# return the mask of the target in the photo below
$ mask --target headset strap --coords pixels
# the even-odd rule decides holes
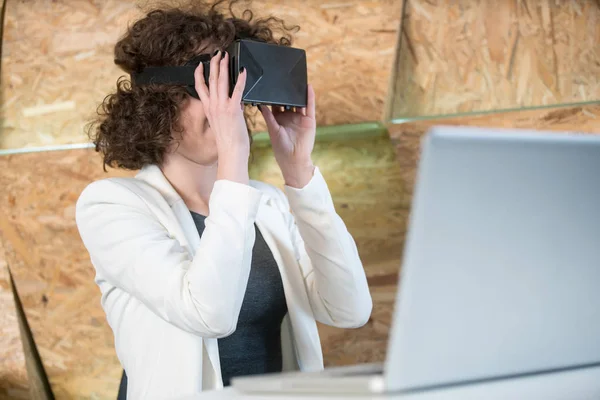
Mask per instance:
[[[157,67],[153,66],[144,68],[141,72],[135,72],[131,74],[132,82],[136,85],[161,84],[181,85],[194,87],[195,83],[194,72],[199,63],[208,63],[212,57],[207,54],[203,54],[194,57],[183,66],[163,66]],[[208,65],[205,65],[205,77],[208,77]]]
[[[162,84],[193,86],[195,82],[194,75],[195,67],[189,66],[164,66],[162,67],[148,67],[139,73],[135,73],[131,74],[133,82],[137,85]]]

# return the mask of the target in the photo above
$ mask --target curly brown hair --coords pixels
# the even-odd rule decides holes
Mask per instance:
[[[255,19],[252,11],[246,8],[240,18],[235,15],[233,9],[240,0],[221,0],[211,5],[207,1],[189,0],[187,4],[155,7],[142,18],[129,27],[126,33],[117,43],[114,50],[115,64],[128,74],[139,71],[148,66],[183,65],[194,56],[204,53],[211,49],[225,49],[235,39],[251,39],[283,45],[291,45],[291,31],[297,31],[298,27],[287,27],[281,19],[274,17]],[[182,131],[180,124],[180,109],[190,97],[183,87],[162,85],[137,86],[132,84],[128,77],[121,77],[117,82],[116,91],[106,97],[97,110],[98,116],[88,126],[88,134],[95,145],[96,151],[102,153],[105,172],[107,166],[133,170],[137,170],[149,164],[161,164],[168,148]],[[278,38],[274,37],[276,31],[281,32]]]

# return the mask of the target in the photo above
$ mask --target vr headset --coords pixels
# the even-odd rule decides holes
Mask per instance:
[[[244,67],[247,72],[247,79],[242,98],[244,104],[259,105],[257,104],[288,107],[307,107],[307,70],[306,55],[305,50],[244,39],[233,41],[226,51],[229,53],[230,95],[237,81],[240,69]],[[195,89],[194,71],[201,62],[204,66],[203,70],[205,80],[208,85],[211,55],[204,54],[195,57],[183,66],[146,67],[142,72],[132,74],[131,78],[134,85],[160,84],[184,86],[186,90],[193,98],[200,99]]]

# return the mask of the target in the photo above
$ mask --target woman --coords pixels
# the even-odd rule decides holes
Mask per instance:
[[[220,51],[238,37],[289,45],[288,37],[275,40],[272,27],[279,19],[257,20],[225,17],[217,8],[197,4],[188,8],[154,10],[133,25],[115,47],[115,62],[129,74],[148,66],[181,65],[198,54],[213,53],[208,86],[204,81],[201,64],[196,71],[196,89],[201,100],[190,97],[182,87],[134,86],[120,79],[116,92],[107,97],[93,135],[97,150],[102,153],[106,165],[141,171],[133,178],[109,178],[92,183],[83,191],[77,204],[77,226],[96,270],[96,281],[102,292],[101,302],[114,335],[117,354],[129,378],[127,396],[133,399],[168,399],[224,387],[235,376],[292,370],[318,370],[324,367],[316,322],[346,328],[363,326],[369,318],[372,304],[365,276],[354,241],[336,212],[326,183],[311,158],[315,137],[315,94],[309,86],[307,109],[283,111],[261,107],[277,162],[285,180],[285,194],[271,185],[249,180],[248,167],[250,140],[240,100],[247,74],[242,72],[230,98],[228,83],[228,55]]]

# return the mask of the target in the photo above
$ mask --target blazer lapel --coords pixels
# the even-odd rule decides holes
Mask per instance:
[[[162,196],[167,202],[177,223],[167,227],[178,239],[183,246],[187,248],[193,256],[196,248],[199,244],[200,238],[190,212],[180,196],[163,174],[159,167],[154,165],[150,165],[143,168],[135,177],[147,183],[160,192]]]
[[[143,168],[135,177],[146,182],[159,191],[168,204],[175,222],[167,227],[171,232],[190,253],[195,257],[195,252],[200,243],[200,237],[197,229],[190,212],[182,199],[166,178],[158,166],[152,165]],[[214,375],[216,380],[216,387],[222,387],[220,363],[217,339],[211,338],[203,338],[204,347],[214,371]]]

